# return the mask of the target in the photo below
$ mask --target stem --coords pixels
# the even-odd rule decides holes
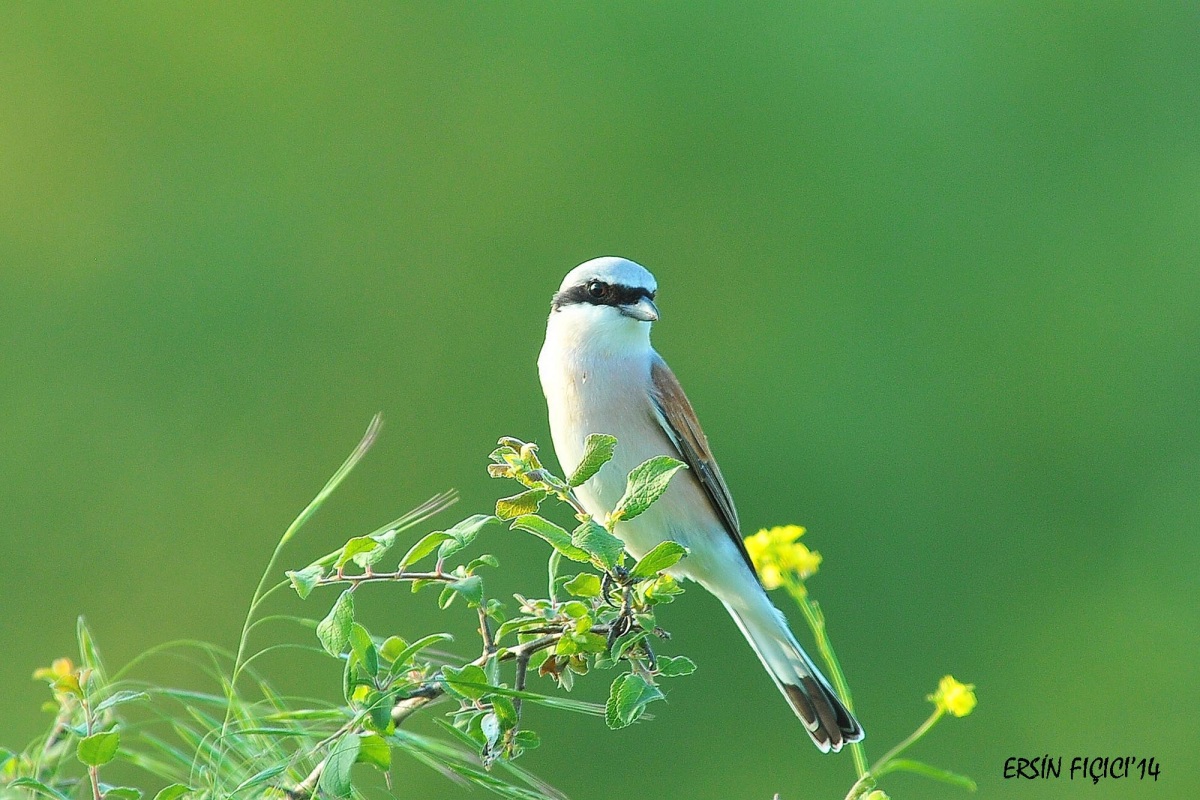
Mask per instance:
[[[292,522],[278,542],[256,588],[244,621],[226,693],[227,705],[220,736],[222,747],[217,767],[218,775],[223,764],[224,752],[224,741],[233,715],[233,699],[236,695],[236,685],[245,665],[245,656],[254,615],[260,605],[269,593],[267,583],[274,573],[281,554],[286,545],[321,506],[363,457],[374,443],[379,433],[382,423],[382,415],[376,414],[372,419],[360,442],[316,496]]]
[[[526,687],[527,669],[532,654],[524,653],[517,657],[517,661],[515,670],[514,687],[517,691],[524,691]],[[517,697],[513,699],[513,704],[519,720],[522,706],[522,698]]]
[[[784,586],[801,610],[813,634],[818,648],[830,672],[834,687],[842,700],[853,715],[854,712],[853,701],[847,681],[826,630],[824,616],[816,602],[811,599],[802,583],[790,580]],[[858,741],[849,745],[857,774],[860,781],[868,775],[867,758],[863,745]]]
[[[889,762],[928,732],[932,727],[945,713],[939,706],[924,723],[905,739],[890,750],[870,768],[870,772],[877,775],[881,773]]]
[[[869,772],[858,778],[846,795],[845,800],[856,800],[865,792],[875,787],[875,777]]]
[[[284,790],[287,796],[296,800],[305,800],[314,796],[318,782],[324,770],[327,763],[327,759],[322,759],[304,780],[294,788]]]
[[[552,550],[548,563],[548,577],[549,583],[548,590],[548,594],[552,609],[557,610],[558,605],[555,586],[557,575],[561,560],[561,553],[557,550]]]
[[[402,569],[394,572],[374,572],[358,574],[336,573],[321,579],[314,585],[318,587],[343,584],[356,585],[373,582],[402,581],[418,581],[416,580],[443,582],[450,583],[461,579],[460,577],[437,570],[432,572],[410,572]]]
[[[81,705],[84,711],[86,736],[91,737],[94,723],[90,704],[85,696],[80,698]],[[93,765],[88,765],[88,771],[94,800],[102,800],[102,796],[99,788],[98,777],[98,768]],[[87,693],[87,688],[85,687],[83,692]]]
[[[480,623],[480,631],[483,642],[483,657],[486,659],[496,652],[496,647],[488,618],[484,606],[484,600],[478,606],[478,612]]]

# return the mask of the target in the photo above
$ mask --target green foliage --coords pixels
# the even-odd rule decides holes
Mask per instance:
[[[613,730],[626,727],[639,719],[644,713],[646,706],[652,701],[666,699],[662,692],[642,675],[634,673],[626,673],[614,680],[611,686],[605,712],[605,720],[608,727]]]
[[[321,644],[330,655],[339,656],[349,647],[351,630],[353,625],[353,597],[350,589],[340,594],[327,616],[319,623],[316,629],[317,636]]]
[[[541,503],[549,494],[545,489],[528,489],[516,495],[498,500],[496,506],[496,516],[501,520],[507,521],[528,514],[535,514],[539,509]]]
[[[358,758],[360,747],[360,737],[354,733],[345,733],[335,741],[326,757],[325,765],[319,780],[320,789],[334,797],[350,797],[352,792],[351,769]]]
[[[80,762],[88,766],[97,767],[105,764],[113,759],[119,747],[120,737],[117,731],[98,733],[80,739],[77,748],[77,756]]]
[[[617,443],[617,439],[611,435],[599,434],[589,434],[585,441],[585,452],[578,466],[568,480],[568,484],[572,487],[579,487],[596,474],[602,466],[612,459]]]
[[[314,564],[300,570],[285,572],[293,587],[301,599],[306,599],[327,571],[321,564]]]
[[[648,579],[672,567],[687,555],[687,548],[673,541],[664,541],[656,546],[640,559],[630,572],[630,577],[638,579]]]
[[[399,567],[403,568],[416,563],[432,553],[443,543],[452,538],[448,533],[441,531],[436,531],[428,534],[415,543],[401,560]]]
[[[631,520],[648,510],[666,490],[670,480],[678,470],[687,468],[684,463],[668,456],[659,456],[650,459],[636,467],[629,473],[626,490],[613,512],[612,517],[618,520]]]
[[[601,593],[602,583],[599,577],[593,574],[587,573],[580,573],[573,578],[565,582],[563,586],[568,592],[577,597],[590,598],[598,597]]]
[[[571,534],[561,527],[537,515],[529,514],[517,518],[512,524],[512,528],[526,531],[532,533],[547,542],[560,554],[576,562],[587,563],[592,559],[589,552],[575,545]]]
[[[618,443],[611,436],[590,436],[584,461],[568,481],[552,473],[538,459],[536,445],[505,438],[492,454],[489,474],[518,482],[522,490],[497,502],[495,514],[474,514],[445,529],[407,537],[407,531],[454,500],[445,494],[373,532],[348,538],[340,547],[272,584],[280,552],[364,455],[379,430],[375,420],[358,448],[284,534],[254,595],[236,653],[198,642],[178,642],[149,650],[109,678],[87,626],[78,625],[79,666],[64,659],[37,673],[51,688],[57,709],[53,730],[21,753],[0,750],[0,798],[10,789],[66,800],[87,793],[109,800],[137,800],[143,788],[109,786],[101,779],[115,761],[144,772],[149,786],[163,786],[155,800],[273,797],[357,797],[371,771],[392,772],[395,751],[499,796],[529,800],[559,800],[560,794],[513,762],[541,743],[539,735],[525,726],[522,708],[531,702],[560,712],[602,716],[615,729],[644,718],[647,705],[664,697],[656,679],[690,673],[696,666],[683,656],[658,656],[650,644],[665,634],[656,627],[654,609],[682,591],[662,570],[675,565],[687,552],[671,541],[653,549],[627,573],[622,542],[614,532],[619,519],[593,520],[573,493],[611,459]],[[464,610],[478,620],[480,638],[474,653],[436,651],[454,639],[436,631],[411,640],[390,631],[374,631],[355,612],[354,593],[363,583],[389,583],[397,587],[439,585],[438,607]],[[486,572],[500,565],[494,556],[472,552],[489,527],[501,523],[549,543],[550,596],[515,595],[511,603],[490,595]],[[260,654],[296,645],[330,661],[330,687],[343,698],[337,705],[283,699],[254,666]],[[187,657],[214,680],[215,692],[165,687],[131,677],[162,656]],[[638,467],[630,477],[625,519],[642,512],[661,495],[678,466],[657,458]],[[281,614],[262,616],[262,604],[289,589],[310,604],[330,591],[326,611],[318,622]],[[568,697],[576,681],[598,669],[618,670],[605,706]],[[302,642],[270,642],[254,653],[249,642],[268,619],[301,622]],[[434,713],[444,736],[420,736],[404,729],[409,716]],[[584,571],[557,578],[561,556],[584,566]],[[386,563],[394,546],[408,547],[392,568]],[[574,527],[570,531],[548,516],[557,512]],[[432,567],[416,568],[436,553]]]
[[[605,570],[611,570],[621,564],[624,554],[623,543],[600,524],[589,518],[581,523],[571,534],[572,545],[587,553],[595,563]]]

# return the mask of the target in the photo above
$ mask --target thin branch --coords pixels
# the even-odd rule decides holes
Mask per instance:
[[[483,643],[483,656],[485,659],[495,653],[497,648],[494,639],[485,607],[485,602],[481,600],[477,607],[480,623],[480,632]]]
[[[340,584],[346,584],[357,585],[370,582],[401,581],[425,581],[451,583],[462,579],[457,576],[438,571],[430,572],[409,572],[402,570],[387,573],[371,572],[359,574],[348,574],[339,572],[319,580],[315,585],[319,587]]]

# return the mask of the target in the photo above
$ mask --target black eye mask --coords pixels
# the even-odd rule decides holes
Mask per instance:
[[[565,306],[580,303],[595,305],[622,306],[635,304],[642,298],[654,299],[656,292],[642,287],[632,287],[619,284],[610,284],[595,280],[590,280],[554,294],[552,302],[553,311]],[[594,288],[600,288],[598,296],[592,293]]]

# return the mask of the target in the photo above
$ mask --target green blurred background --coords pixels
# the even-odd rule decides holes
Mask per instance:
[[[944,723],[912,754],[976,777],[983,797],[1188,798],[1199,787],[1200,519],[1200,17],[1194,4],[826,4],[432,5],[10,5],[0,12],[0,546],[0,742],[20,745],[46,724],[31,670],[73,650],[74,616],[86,613],[111,663],[178,636],[232,644],[257,577],[281,531],[350,449],[376,410],[387,418],[382,441],[284,559],[295,567],[448,486],[464,498],[440,523],[485,509],[506,487],[485,477],[485,454],[502,433],[550,443],[534,364],[551,293],[569,267],[598,254],[628,255],[657,273],[663,317],[654,337],[697,405],[748,527],[798,521],[826,562],[811,588],[824,605],[876,757],[926,716],[925,696],[944,672],[979,685],[976,714]],[[663,617],[701,671],[674,684],[655,721],[610,735],[599,720],[533,712],[545,742],[527,764],[577,798],[636,793],[695,798],[841,798],[851,781],[850,758],[819,756],[715,600],[694,590]],[[1158,784],[1002,781],[1005,757],[1041,755],[1153,755],[1164,765]],[[365,606],[374,627],[411,636],[441,623],[431,597],[374,591]],[[544,550],[531,540],[494,530],[485,545],[510,568],[510,590],[541,585]],[[274,661],[270,669],[287,689],[336,691],[337,669],[316,656]],[[463,792],[415,762],[397,762],[398,796],[456,798]],[[887,785],[893,797],[960,798],[958,790],[899,775]],[[602,751],[602,764],[579,764],[584,747]]]

